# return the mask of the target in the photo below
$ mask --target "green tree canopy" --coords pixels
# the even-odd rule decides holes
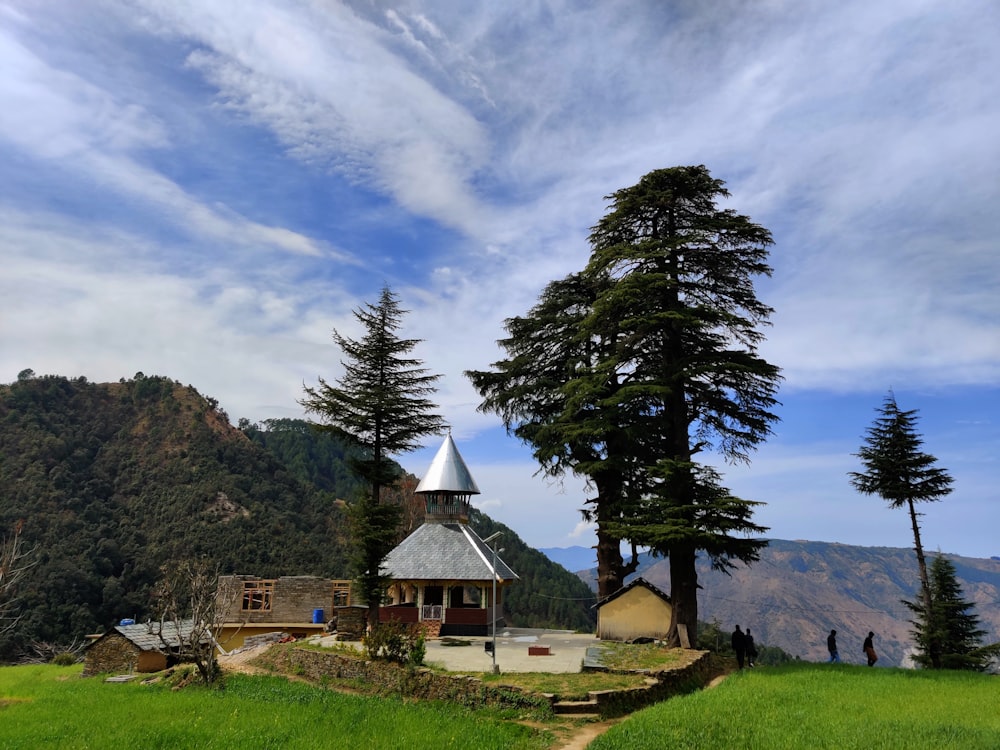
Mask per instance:
[[[729,192],[703,165],[658,170],[645,175],[637,185],[612,193],[610,210],[591,231],[591,260],[581,273],[550,284],[528,316],[507,321],[508,338],[499,342],[509,355],[488,371],[467,373],[483,397],[482,409],[500,414],[509,430],[530,444],[545,471],[556,474],[569,470],[589,479],[598,492],[587,512],[598,524],[598,577],[601,597],[611,594],[623,583],[619,539],[638,541],[670,557],[673,612],[670,637],[676,643],[679,624],[693,637],[697,624],[696,553],[704,550],[723,569],[731,557],[752,563],[765,541],[748,537],[766,530],[751,522],[752,504],[733,497],[716,483],[717,475],[692,459],[703,451],[714,450],[730,460],[743,461],[770,432],[780,372],[756,353],[771,309],[755,297],[754,278],[771,272],[766,260],[771,233],[745,217],[715,204]]]
[[[404,312],[388,286],[382,288],[379,303],[358,308],[354,313],[364,332],[360,340],[351,339],[334,330],[333,338],[346,357],[342,362],[344,374],[332,385],[320,377],[318,388],[304,387],[306,397],[300,402],[308,412],[320,417],[319,426],[360,451],[349,459],[353,472],[367,484],[368,491],[350,511],[353,535],[358,546],[353,564],[362,595],[368,603],[370,620],[377,623],[378,607],[386,581],[380,570],[382,562],[392,547],[399,518],[399,506],[380,504],[382,488],[392,484],[401,474],[399,466],[389,457],[418,448],[420,437],[442,431],[444,424],[428,397],[435,391],[434,383],[441,376],[429,374],[420,361],[408,356],[420,340],[399,338],[398,332]]]

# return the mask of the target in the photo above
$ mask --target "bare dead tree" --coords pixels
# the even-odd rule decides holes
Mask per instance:
[[[18,585],[31,567],[37,563],[31,550],[25,550],[23,546],[22,534],[24,523],[22,518],[16,522],[12,532],[0,539],[0,635],[12,630],[20,619],[20,615],[16,614],[18,601]]]
[[[232,603],[220,600],[218,566],[203,560],[187,560],[165,565],[161,569],[161,578],[154,591],[155,605],[159,623],[159,636],[165,648],[176,648],[178,659],[195,663],[203,682],[213,684],[220,676],[220,670],[216,657],[217,644],[216,636]],[[223,598],[234,594],[223,591]]]

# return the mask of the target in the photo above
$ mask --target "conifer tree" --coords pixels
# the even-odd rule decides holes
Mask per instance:
[[[929,612],[934,604],[921,538],[916,503],[937,501],[951,492],[952,479],[945,469],[935,466],[937,458],[921,450],[923,441],[916,429],[916,410],[903,411],[899,409],[894,394],[890,391],[878,412],[879,416],[868,430],[864,444],[856,455],[862,462],[865,472],[850,472],[852,486],[863,494],[881,496],[894,510],[906,506],[910,517],[924,609]],[[940,648],[931,643],[927,651],[934,660]],[[941,665],[935,661],[933,666],[937,668]]]
[[[613,320],[601,332],[584,332],[583,325],[605,283],[573,273],[546,286],[538,302],[526,316],[506,320],[508,337],[497,342],[507,352],[507,358],[494,363],[490,371],[470,371],[466,373],[483,398],[480,410],[500,414],[508,431],[530,446],[543,474],[556,479],[570,472],[587,478],[596,493],[581,508],[586,519],[596,523],[599,598],[612,594],[624,584],[625,577],[639,567],[636,545],[627,564],[620,552],[621,537],[611,533],[608,526],[620,520],[631,488],[638,486],[633,477],[637,464],[628,431],[632,420],[622,412],[623,401],[617,397],[628,383],[613,373],[596,382],[599,363],[612,356],[616,343]]]
[[[598,525],[598,574],[602,597],[613,593],[622,565],[617,549],[621,539],[641,543],[670,558],[672,613],[669,641],[679,643],[678,626],[684,626],[693,641],[697,625],[697,553],[704,552],[723,570],[731,558],[753,563],[765,541],[749,536],[766,530],[752,523],[752,503],[735,498],[717,484],[718,475],[692,460],[703,451],[714,450],[729,460],[743,461],[770,432],[780,371],[756,353],[772,309],[756,298],[753,279],[770,274],[766,251],[772,240],[768,230],[715,203],[730,194],[702,165],[657,170],[644,176],[638,184],[608,196],[612,206],[590,234],[591,258],[583,272],[549,285],[530,315],[508,321],[509,338],[499,342],[509,355],[487,372],[467,372],[484,399],[482,409],[500,414],[509,430],[530,444],[544,471],[554,474],[569,470],[587,478],[598,491],[587,513]]]
[[[401,469],[391,456],[418,448],[422,437],[443,430],[443,419],[433,411],[436,407],[428,396],[436,391],[434,384],[441,376],[428,374],[421,361],[408,356],[420,340],[399,338],[398,333],[404,313],[395,295],[385,286],[376,305],[367,304],[353,313],[365,332],[361,339],[351,339],[334,330],[333,338],[346,357],[342,362],[344,373],[333,385],[321,378],[317,387],[304,387],[306,397],[300,402],[308,412],[319,416],[321,429],[328,430],[349,445],[359,449],[358,455],[350,459],[351,470],[367,484],[367,491],[350,512],[357,553],[352,561],[363,600],[369,605],[369,622],[376,623],[385,579],[381,572],[382,561],[392,548],[399,519],[399,507],[381,503],[382,489],[394,483],[401,475]]]
[[[982,640],[987,632],[979,627],[979,617],[972,612],[975,603],[964,600],[962,590],[957,580],[955,565],[939,553],[930,564],[929,581],[931,605],[927,608],[922,597],[917,602],[903,601],[915,614],[913,634],[919,651],[913,659],[923,667],[983,671],[989,667],[994,657],[1000,654],[1000,644],[982,646]]]

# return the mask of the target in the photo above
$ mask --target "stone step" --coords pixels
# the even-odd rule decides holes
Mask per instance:
[[[587,700],[589,701],[560,701],[556,702],[552,705],[552,709],[555,714],[561,714],[566,715],[571,714],[575,716],[594,714],[596,717],[597,713],[598,705],[596,701]]]

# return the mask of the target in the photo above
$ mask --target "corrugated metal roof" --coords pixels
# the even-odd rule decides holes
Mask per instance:
[[[493,551],[468,525],[457,523],[429,523],[421,526],[389,553],[382,565],[383,573],[395,580],[438,580],[479,581],[492,580]],[[498,555],[496,569],[497,580],[510,581],[519,578]]]
[[[478,487],[460,454],[450,434],[448,434],[438,451],[425,475],[416,488],[415,493],[425,493],[446,491],[461,494],[480,494]]]

